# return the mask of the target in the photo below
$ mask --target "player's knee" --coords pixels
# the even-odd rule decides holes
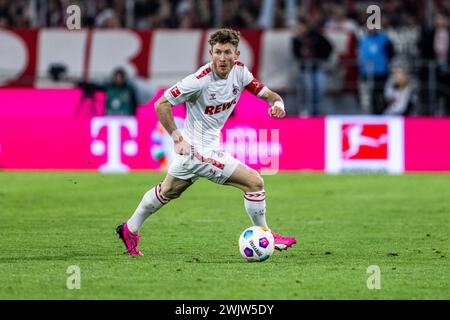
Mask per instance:
[[[179,198],[182,193],[182,190],[173,186],[161,186],[161,192],[163,196],[170,199],[174,199]]]
[[[165,196],[168,198],[172,200],[180,197],[181,193],[182,192],[173,192],[169,193]]]
[[[264,189],[264,181],[262,177],[256,172],[251,176],[251,177],[249,181],[249,192],[253,192],[260,191]]]

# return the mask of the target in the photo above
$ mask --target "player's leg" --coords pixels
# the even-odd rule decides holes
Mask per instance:
[[[263,179],[258,172],[241,163],[239,163],[231,175],[225,182],[224,184],[233,186],[238,188],[244,192],[244,202],[245,208],[250,218],[255,226],[261,226],[269,229],[266,222],[266,206],[264,184]],[[285,237],[272,231],[275,241],[275,249],[280,250],[286,249],[297,242],[297,239],[293,237]]]
[[[147,218],[154,213],[171,200],[179,197],[198,177],[194,174],[192,169],[187,164],[189,156],[175,155],[168,169],[168,173],[162,183],[157,185],[145,193],[140,203],[131,217],[128,221],[117,227],[117,232],[119,236],[124,242],[128,252],[132,255],[141,255],[142,253],[136,248],[139,241],[139,237],[138,232]]]
[[[239,163],[232,174],[224,184],[233,186],[240,189],[244,192],[244,202],[245,208],[250,218],[255,226],[261,226],[269,229],[266,222],[266,209],[264,185],[264,181],[258,172],[241,163]]]
[[[144,194],[143,198],[130,219],[127,222],[129,228],[131,232],[136,233],[138,232],[147,218],[154,213],[171,200],[179,197],[193,182],[190,180],[184,180],[174,177],[169,174],[167,174],[164,180],[159,184],[155,186]]]
[[[167,174],[163,182],[155,186],[145,193],[141,201],[130,219],[117,227],[116,231],[120,238],[122,239],[129,254],[134,255],[143,255],[137,247],[139,242],[140,237],[138,233],[145,221],[149,216],[157,211],[171,200],[179,197],[193,182],[192,180],[185,180],[177,178],[169,174]]]

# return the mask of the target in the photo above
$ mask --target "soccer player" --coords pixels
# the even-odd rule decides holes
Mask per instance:
[[[220,29],[211,35],[209,39],[211,61],[167,90],[155,104],[156,112],[161,123],[173,139],[176,156],[170,165],[168,173],[163,181],[144,194],[142,200],[130,219],[117,227],[116,232],[123,241],[127,250],[130,255],[143,255],[138,246],[140,229],[147,218],[172,200],[177,198],[200,177],[208,179],[215,183],[233,186],[243,191],[245,208],[254,226],[264,227],[270,230],[266,222],[266,211],[264,183],[259,173],[233,157],[220,147],[220,131],[232,112],[244,88],[270,104],[268,111],[269,117],[282,118],[286,115],[282,98],[255,78],[245,65],[237,60],[240,54],[238,47],[240,36],[239,32],[229,29]],[[176,128],[172,111],[172,107],[185,102],[187,113],[183,130]],[[288,248],[297,242],[296,238],[282,236],[272,231],[275,241],[275,248],[280,251]]]

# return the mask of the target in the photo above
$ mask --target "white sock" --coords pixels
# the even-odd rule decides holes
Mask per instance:
[[[131,217],[127,222],[128,227],[131,232],[137,233],[144,223],[149,216],[154,213],[164,205],[171,200],[165,197],[161,193],[161,184],[158,185],[146,192],[142,199],[142,200]]]
[[[246,192],[244,195],[244,202],[246,210],[249,216],[252,221],[254,226],[261,226],[269,229],[267,225],[265,215],[266,211],[265,194],[265,190],[254,192]]]

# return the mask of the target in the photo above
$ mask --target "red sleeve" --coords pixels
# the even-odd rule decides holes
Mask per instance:
[[[254,79],[244,88],[250,92],[255,95],[258,95],[265,85],[257,79],[256,78],[252,78]]]

